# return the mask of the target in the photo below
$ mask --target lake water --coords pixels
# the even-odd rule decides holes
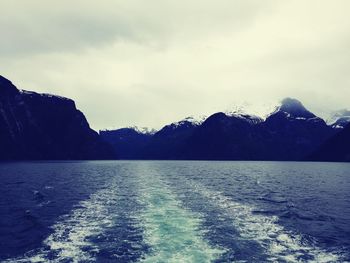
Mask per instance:
[[[350,262],[350,164],[336,163],[258,162],[207,162],[173,161],[98,161],[94,162],[38,162],[0,163],[0,261],[7,262],[205,262]]]

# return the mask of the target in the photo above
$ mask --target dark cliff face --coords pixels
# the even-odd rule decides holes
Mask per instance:
[[[319,161],[333,161],[346,162],[350,162],[350,123],[345,128],[335,135],[328,140],[323,144],[312,154],[306,160]]]
[[[31,160],[48,159],[57,160],[62,159],[66,160],[77,159],[110,159],[114,157],[111,147],[102,141],[97,133],[91,129],[85,117],[80,111],[76,109],[74,101],[66,98],[44,94],[40,94],[32,92],[20,91],[7,79],[0,76],[0,159],[27,159]]]

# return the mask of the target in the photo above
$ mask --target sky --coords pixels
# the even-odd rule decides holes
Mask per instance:
[[[309,109],[322,117],[333,111],[350,107],[350,0],[185,0],[98,0],[53,1],[41,0],[0,0],[0,30],[1,34],[0,49],[0,74],[9,79],[20,89],[59,95],[74,99],[78,108],[84,112],[91,126],[96,130],[133,126],[144,126],[158,129],[164,125],[191,116],[209,115],[215,112],[230,110],[243,106],[247,111],[261,115],[285,97],[298,98]]]

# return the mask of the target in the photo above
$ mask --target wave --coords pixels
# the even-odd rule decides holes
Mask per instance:
[[[333,252],[325,251],[308,241],[301,234],[295,234],[287,230],[282,226],[278,224],[278,216],[268,216],[255,213],[256,208],[250,205],[237,202],[226,196],[222,192],[209,189],[200,183],[188,180],[187,182],[190,187],[220,209],[233,220],[234,227],[239,231],[241,237],[248,240],[255,240],[266,251],[269,262],[309,262],[326,263],[343,262],[340,252]]]
[[[89,238],[100,235],[107,229],[112,227],[114,223],[112,216],[107,206],[116,205],[116,196],[115,185],[112,185],[91,195],[88,199],[80,202],[70,214],[62,216],[59,221],[54,224],[51,228],[53,233],[46,238],[43,242],[43,248],[33,251],[28,252],[21,258],[5,260],[5,262],[67,262],[95,262],[95,256],[99,249],[93,242],[89,241]]]

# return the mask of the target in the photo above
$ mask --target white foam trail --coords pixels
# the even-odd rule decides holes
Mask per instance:
[[[254,207],[234,201],[220,192],[211,190],[198,183],[189,180],[188,183],[192,189],[206,198],[215,205],[223,210],[227,215],[233,219],[235,227],[243,238],[256,241],[266,250],[269,257],[269,261],[274,262],[280,262],[281,260],[284,262],[306,262],[300,257],[304,256],[310,256],[314,259],[307,260],[307,262],[326,263],[343,262],[338,255],[323,250],[311,244],[307,244],[303,241],[302,236],[292,233],[277,223],[279,217],[275,216],[268,216],[253,214]]]
[[[92,262],[96,261],[94,255],[98,252],[97,246],[90,242],[88,238],[97,236],[103,233],[108,228],[113,226],[113,219],[108,209],[109,206],[116,204],[116,196],[115,187],[108,186],[108,188],[98,191],[90,196],[89,199],[79,202],[78,206],[69,214],[61,217],[61,220],[56,223],[52,226],[53,232],[48,238],[44,240],[43,245],[48,247],[48,249],[42,249],[37,252],[31,252],[25,254],[29,255],[19,259],[8,260],[4,262]],[[47,258],[53,253],[54,259],[50,260]]]
[[[139,261],[148,263],[159,262],[172,262],[176,263],[181,262],[212,262],[220,257],[224,250],[210,246],[203,238],[204,232],[199,228],[203,222],[201,214],[185,209],[177,197],[159,178],[153,177],[143,179],[144,190],[139,194],[140,201],[145,207],[141,214],[141,225],[144,230],[144,240],[150,247],[150,253],[148,253]]]

